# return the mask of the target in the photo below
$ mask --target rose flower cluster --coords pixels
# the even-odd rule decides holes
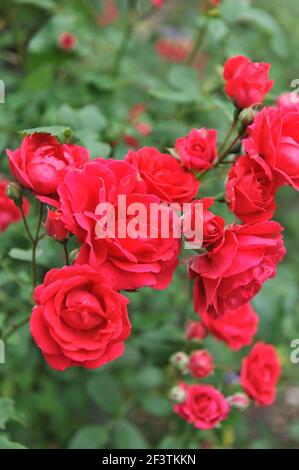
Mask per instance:
[[[273,107],[260,108],[273,83],[269,78],[270,64],[252,63],[247,57],[238,56],[228,60],[224,66],[225,91],[235,108],[233,127],[221,146],[215,129],[192,129],[187,136],[178,138],[170,154],[151,147],[130,150],[123,160],[97,158],[92,160],[87,149],[79,145],[62,142],[53,135],[40,131],[25,136],[18,150],[7,150],[10,169],[22,192],[30,192],[48,211],[44,225],[47,234],[65,246],[70,237],[76,237],[78,248],[73,264],[47,272],[42,284],[36,287],[34,294],[35,303],[30,322],[31,333],[49,366],[62,371],[70,366],[99,367],[121,356],[131,329],[127,308],[128,300],[121,291],[131,291],[145,287],[160,290],[167,288],[179,263],[182,240],[170,233],[168,237],[162,236],[161,219],[169,219],[179,224],[187,214],[180,219],[171,204],[183,205],[189,203],[189,218],[194,219],[199,216],[194,208],[197,203],[202,203],[202,244],[186,261],[188,274],[194,285],[194,308],[200,319],[187,324],[186,338],[189,345],[200,344],[209,333],[235,351],[250,345],[257,331],[259,319],[250,302],[267,280],[275,276],[277,267],[285,255],[281,225],[274,220],[276,191],[284,184],[299,189],[299,108],[290,104],[289,99],[283,98]],[[255,344],[241,366],[240,381],[243,391],[227,397],[210,384],[197,382],[218,370],[217,362],[207,350],[198,348],[190,353],[176,353],[171,359],[172,364],[191,379],[180,383],[170,393],[175,401],[174,412],[197,428],[210,430],[227,417],[231,407],[246,408],[250,398],[260,405],[268,405],[273,402],[280,373],[279,358],[273,346],[261,341]],[[119,214],[119,196],[125,196],[128,204],[142,203],[148,211],[153,204],[158,205],[162,217],[154,222],[146,216],[142,223],[154,236],[130,236],[125,229],[125,236],[113,233],[108,237],[100,237],[96,230],[103,222],[97,210],[100,203],[108,204],[116,209],[115,226],[129,228],[133,217],[126,212]],[[224,218],[214,213],[214,197],[198,199],[199,185],[203,189],[206,175],[229,157],[231,162],[222,199],[235,216],[235,223],[227,224]],[[7,205],[7,212],[0,215],[1,228],[19,217],[19,209],[12,206],[11,200]],[[27,207],[25,202],[22,216],[26,217]],[[242,150],[235,153],[236,142]],[[238,133],[230,143],[232,132]]]

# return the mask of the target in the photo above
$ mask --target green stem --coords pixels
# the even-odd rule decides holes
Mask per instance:
[[[133,6],[131,8],[129,12],[128,20],[125,26],[123,37],[119,48],[116,54],[112,68],[112,73],[114,76],[117,75],[122,63],[123,57],[124,57],[128,47],[134,28],[135,18],[134,14],[136,9],[136,0],[134,0]],[[128,8],[130,5],[130,0],[128,2]]]
[[[66,265],[69,266],[70,264],[70,262],[68,250],[68,240],[64,240],[66,241],[62,242],[64,253]]]
[[[232,149],[238,142],[242,136],[242,134],[238,134],[229,145],[227,149],[221,154],[220,155],[218,160],[217,165],[223,161],[223,159],[230,154]]]
[[[199,29],[192,48],[187,58],[185,63],[190,66],[192,65],[196,56],[201,48],[204,38],[206,30],[206,24]]]
[[[32,240],[32,283],[33,289],[35,288],[36,284],[36,253],[39,240],[40,240],[39,235],[41,227],[43,214],[43,203],[40,203],[39,214],[38,221],[37,223],[35,236]]]
[[[228,141],[231,136],[231,135],[235,129],[236,126],[238,121],[237,119],[234,119],[229,130],[228,131],[225,137],[223,142],[222,143],[219,148],[219,152],[220,152],[224,149],[227,144]]]
[[[20,205],[20,209],[24,225],[25,229],[26,232],[29,238],[33,243],[34,239],[30,231],[25,214],[22,205]]]
[[[27,315],[24,319],[17,323],[13,323],[9,329],[4,335],[3,340],[5,341],[16,331],[27,323],[30,318],[31,314],[29,315]]]

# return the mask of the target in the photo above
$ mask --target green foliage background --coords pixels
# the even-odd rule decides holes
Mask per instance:
[[[138,137],[143,145],[154,145],[161,149],[172,147],[176,138],[186,133],[193,127],[212,126],[217,128],[222,138],[231,121],[233,109],[223,94],[222,65],[225,59],[236,54],[245,54],[257,61],[266,61],[272,64],[271,77],[277,80],[268,102],[283,92],[290,91],[290,82],[299,76],[298,54],[299,34],[298,24],[299,4],[296,0],[223,0],[219,15],[205,20],[201,12],[203,0],[165,1],[165,7],[147,14],[149,1],[117,0],[121,15],[115,23],[106,28],[100,27],[96,20],[102,9],[101,0],[2,0],[0,4],[0,77],[6,85],[6,103],[0,105],[0,131],[1,173],[9,173],[4,148],[15,148],[20,142],[19,131],[27,128],[58,125],[72,127],[78,140],[90,148],[93,157],[113,155],[121,159],[128,149],[121,139],[123,132],[137,136],[128,121],[128,112],[135,103],[147,103],[144,119],[152,125],[153,131],[149,137]],[[208,432],[196,431],[173,414],[168,397],[169,388],[177,381],[168,365],[169,355],[186,347],[182,331],[187,318],[194,318],[191,286],[182,267],[178,270],[170,287],[162,293],[147,289],[131,295],[130,315],[134,330],[122,358],[104,369],[92,371],[72,369],[61,374],[49,369],[31,338],[27,326],[12,335],[6,346],[6,364],[0,364],[0,448],[40,447],[53,448],[164,448],[233,447],[262,448],[299,447],[299,367],[290,363],[290,341],[299,336],[299,303],[298,196],[287,188],[279,193],[276,218],[285,226],[285,237],[288,254],[279,268],[277,277],[266,285],[254,302],[261,319],[257,337],[277,345],[283,364],[283,375],[276,404],[268,410],[252,406],[246,413],[234,412],[222,428]],[[0,238],[0,329],[29,314],[30,280],[28,258],[29,246],[22,224],[12,226]],[[190,67],[166,62],[156,55],[153,45],[157,38],[170,33],[195,38],[204,21],[208,21],[206,32],[199,45],[206,64],[200,75]],[[63,265],[61,248],[51,240],[42,240],[39,254],[39,280],[50,267]],[[247,349],[235,354],[210,337],[206,342],[218,362],[238,369]],[[77,47],[72,53],[58,48],[58,37],[64,31],[70,31],[77,36]],[[218,173],[202,195],[215,194],[222,189]],[[225,373],[217,375],[217,383],[225,380]],[[34,223],[35,211],[32,207],[30,223]]]

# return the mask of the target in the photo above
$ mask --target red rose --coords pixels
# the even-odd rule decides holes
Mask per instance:
[[[192,257],[189,262],[189,271],[190,277],[195,278],[194,291],[194,302],[195,310],[201,314],[207,313],[216,317],[223,315],[227,312],[247,303],[257,294],[266,280],[275,276],[277,263],[281,261],[285,253],[281,232],[282,228],[279,223],[272,221],[266,221],[251,225],[231,225],[225,230],[224,239],[218,248],[203,255]]]
[[[62,212],[59,210],[53,211],[49,209],[48,208],[47,220],[46,218],[45,227],[46,234],[54,238],[58,241],[63,241],[67,239],[69,235],[68,231],[65,227],[64,223],[62,220]]]
[[[243,141],[245,150],[249,155],[254,157],[259,156],[265,160],[272,171],[277,185],[291,185],[294,189],[299,190],[299,136],[298,132],[299,120],[299,112],[287,107],[279,107],[277,108],[265,108],[260,112],[256,116],[253,124],[249,127],[248,138]]]
[[[229,411],[229,406],[224,396],[216,389],[210,385],[194,385],[190,386],[186,384],[180,384],[184,389],[186,394],[184,402],[179,404],[174,405],[174,411],[184,419],[198,429],[211,429],[218,425],[222,421],[227,418]]]
[[[193,45],[192,41],[187,37],[183,36],[183,37],[168,36],[160,38],[156,41],[155,46],[155,51],[161,58],[165,59],[169,62],[174,63],[180,63],[184,62],[190,53],[192,49]]]
[[[206,377],[212,373],[214,369],[213,358],[211,354],[206,350],[197,350],[192,353],[190,357],[188,368],[191,375],[196,378],[202,378]]]
[[[184,219],[183,230],[186,240],[190,243],[195,243],[198,241],[199,235],[196,233],[198,229],[197,225],[202,224],[202,247],[208,249],[214,249],[223,240],[225,221],[222,217],[216,215],[208,209],[214,204],[214,198],[204,198],[201,200],[194,200],[191,204],[191,209],[184,213]],[[200,202],[202,205],[202,213],[198,213],[197,206]]]
[[[150,124],[145,122],[139,122],[141,123],[137,123],[135,127],[136,127],[136,129],[141,135],[146,136],[150,135],[152,131],[152,128]]]
[[[280,362],[274,346],[261,342],[257,342],[254,346],[248,356],[242,361],[241,380],[241,385],[249,396],[253,398],[256,403],[260,405],[271,405],[275,399],[276,393],[276,386],[281,373]]]
[[[159,8],[163,6],[164,0],[151,0],[151,2],[154,7],[158,7]]]
[[[271,65],[267,63],[255,63],[251,61],[246,57],[241,55],[228,59],[225,63],[223,77],[226,82],[225,90],[228,97],[234,102],[237,107],[241,109],[262,103],[266,94],[270,91],[274,84],[274,80],[268,80],[268,76]]]
[[[159,197],[161,201],[169,203],[174,202],[182,203],[191,201],[197,194],[199,187],[199,183],[193,174],[182,168],[179,162],[173,157],[167,154],[160,153],[157,149],[150,147],[145,147],[135,152],[131,150],[125,158],[126,162],[130,163],[136,167],[138,174],[138,184],[136,190],[137,192],[154,194]]]
[[[68,51],[74,50],[76,46],[77,42],[77,39],[75,35],[69,32],[64,32],[60,35],[59,40],[59,45],[61,49]]]
[[[66,266],[61,269],[52,269],[45,276],[44,283],[35,289],[35,299],[37,306],[33,308],[30,324],[31,333],[49,365],[55,369],[62,370],[72,366],[82,366],[86,368],[97,368],[121,356],[124,350],[124,342],[130,334],[130,324],[127,313],[128,299],[112,289],[108,276],[95,271],[90,267],[86,266]]]
[[[268,165],[262,158],[258,157],[251,158],[247,156],[241,156],[232,167],[229,173],[226,188],[226,199],[229,205],[229,209],[244,223],[255,223],[261,221],[270,219],[274,214],[276,207],[274,198],[275,194],[276,186],[274,182],[272,173]]]
[[[0,177],[0,232],[4,232],[10,224],[20,221],[22,217],[20,209],[16,206],[12,199],[7,196],[6,191],[8,184],[9,186],[9,181]],[[29,204],[27,199],[23,197],[23,209],[26,216],[29,210]]]
[[[194,129],[186,136],[182,138],[178,138],[176,141],[175,147],[182,162],[185,167],[190,170],[204,171],[210,168],[216,158],[217,154],[216,144],[217,142],[217,130],[211,129],[200,128],[202,129]]]
[[[201,340],[205,338],[207,334],[207,332],[202,322],[198,321],[192,321],[188,323],[187,323],[186,327],[185,332],[186,339],[190,341],[195,340]]]
[[[151,227],[148,219],[151,204],[155,204],[160,207],[162,217],[179,225],[179,220],[175,212],[167,207],[159,205],[160,201],[156,196],[145,194],[134,193],[137,181],[137,172],[133,166],[123,161],[96,159],[89,163],[81,170],[74,170],[65,177],[64,182],[58,189],[61,202],[62,218],[66,228],[76,235],[82,244],[77,263],[83,264],[88,263],[96,269],[104,272],[112,278],[116,289],[134,289],[146,286],[150,286],[157,289],[163,289],[167,287],[178,264],[178,256],[180,249],[180,239],[174,237],[172,233],[167,237],[162,234],[161,223],[152,221]],[[127,229],[132,217],[126,215],[126,207],[122,208],[125,212],[124,217],[118,220],[118,195],[125,195],[127,206],[133,203],[142,203],[148,212],[146,218],[142,223],[147,235],[150,235],[149,228],[154,231],[154,236],[134,237],[127,233]],[[109,203],[115,208],[116,224],[116,229],[124,225],[125,232],[123,236],[118,236],[118,230],[110,237],[97,236],[96,231],[102,223],[102,214],[96,215],[98,203]]]
[[[26,136],[23,140],[20,147],[14,151],[8,150],[7,151],[11,172],[21,185],[29,189],[38,195],[49,196],[55,199],[57,198],[57,187],[62,181],[67,172],[72,169],[81,167],[89,160],[89,154],[88,150],[81,146],[70,144],[60,144],[56,138],[48,134],[41,134],[37,133],[30,136]]]
[[[203,322],[208,331],[214,335],[218,339],[225,342],[231,349],[236,350],[249,345],[252,341],[257,331],[258,327],[259,319],[252,306],[249,304],[242,305],[234,310],[227,311],[224,316],[217,318],[213,318],[211,315],[203,314],[201,316]]]

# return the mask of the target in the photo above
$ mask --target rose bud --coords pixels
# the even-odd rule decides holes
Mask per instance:
[[[243,411],[247,409],[250,403],[250,399],[249,398],[245,393],[239,392],[240,393],[235,393],[234,395],[227,397],[227,401],[229,404],[231,406]]]
[[[183,352],[177,352],[170,357],[170,363],[178,370],[184,374],[188,372],[189,358],[187,354]]]
[[[189,371],[192,376],[196,378],[201,378],[206,377],[212,373],[214,369],[213,362],[213,358],[210,353],[206,350],[198,350],[193,352],[190,358],[189,363]]]
[[[183,387],[179,385],[172,388],[169,395],[171,400],[178,403],[183,403],[185,399],[186,395],[186,393]]]
[[[6,188],[6,194],[9,198],[13,200],[13,201],[17,207],[21,207],[23,203],[22,191],[20,186],[16,183],[9,183],[7,187]]]
[[[207,331],[202,322],[198,321],[191,321],[186,325],[185,334],[186,339],[190,341],[199,340],[199,341],[205,338],[207,334]]]
[[[238,120],[239,118],[240,123],[246,128],[247,126],[252,124],[254,120],[255,116],[255,111],[250,107],[243,109],[239,115]]]
[[[60,48],[67,51],[71,51],[75,49],[77,42],[76,36],[73,34],[69,32],[64,32],[60,35],[59,40],[59,44]]]
[[[58,241],[62,241],[66,240],[69,236],[69,232],[65,227],[64,223],[61,218],[62,214],[60,210],[55,211],[48,209],[47,220],[46,218],[45,226],[45,230],[48,236],[52,237]]]

